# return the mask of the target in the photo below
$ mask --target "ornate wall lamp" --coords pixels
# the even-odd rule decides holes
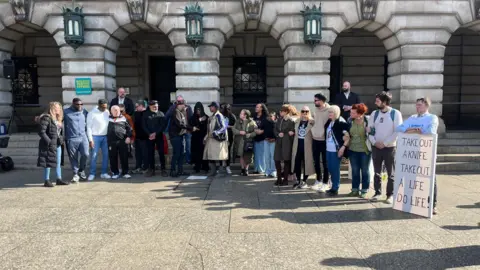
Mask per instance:
[[[309,6],[304,5],[304,10],[301,11],[303,15],[304,19],[304,42],[312,47],[312,51],[317,44],[319,44],[322,38],[322,23],[321,19],[322,19],[321,5],[319,3],[318,9],[315,4],[311,9]]]
[[[75,50],[84,43],[84,15],[81,7],[75,6],[75,1],[73,0],[71,8],[67,7],[62,8],[63,12],[64,22],[64,36],[65,42],[69,45]]]
[[[197,2],[194,4],[190,4],[185,7],[184,12],[186,28],[186,39],[187,43],[191,45],[195,49],[202,43],[204,38],[203,27],[203,10]]]

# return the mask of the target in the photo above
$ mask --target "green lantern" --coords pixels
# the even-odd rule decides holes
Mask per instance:
[[[203,29],[203,9],[199,5],[197,1],[195,4],[191,4],[186,6],[184,10],[185,21],[186,33],[186,39],[187,43],[191,45],[195,49],[202,43],[204,38]]]
[[[304,10],[300,12],[302,12],[304,19],[304,42],[312,47],[312,51],[316,45],[320,43],[322,36],[321,32],[322,30],[322,23],[321,21],[322,17],[321,6],[319,3],[318,9],[315,4],[311,9],[309,6],[305,6]]]
[[[81,7],[75,7],[75,3],[72,1],[72,8],[66,7],[62,8],[63,12],[64,22],[64,36],[65,42],[69,45],[75,50],[84,43],[84,15]]]

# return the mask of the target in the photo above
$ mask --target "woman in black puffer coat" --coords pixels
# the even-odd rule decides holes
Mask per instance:
[[[44,187],[54,187],[50,179],[50,168],[56,168],[57,185],[68,185],[68,182],[62,181],[61,166],[62,147],[64,140],[62,135],[63,123],[63,112],[61,104],[58,102],[50,102],[48,111],[39,117],[39,123],[40,129],[39,134],[40,138],[39,145],[39,150],[37,166],[44,168]]]

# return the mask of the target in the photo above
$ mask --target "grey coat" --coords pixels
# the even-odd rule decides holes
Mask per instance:
[[[292,148],[294,140],[294,136],[290,136],[288,133],[291,131],[295,132],[295,124],[294,120],[289,117],[287,117],[278,120],[275,125],[274,132],[276,139],[274,154],[274,161],[290,161],[292,156]],[[285,135],[281,138],[278,134],[282,133]]]

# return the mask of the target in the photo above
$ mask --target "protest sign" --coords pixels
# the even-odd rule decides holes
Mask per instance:
[[[409,134],[399,133],[397,140],[397,144],[395,166],[395,181],[393,209],[431,218],[433,209],[433,195],[435,176],[436,157],[437,145],[437,135],[429,135]]]

